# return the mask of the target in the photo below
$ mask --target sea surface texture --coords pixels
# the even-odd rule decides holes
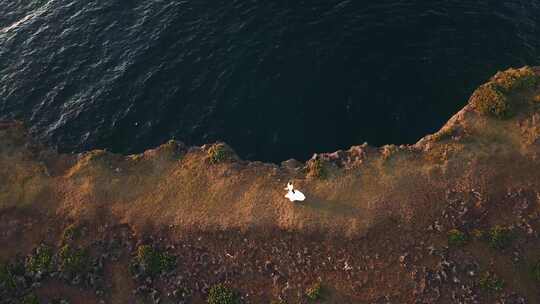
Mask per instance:
[[[75,152],[95,148],[106,148],[114,152],[137,153],[173,138],[195,145],[221,140],[230,144],[243,158],[277,162],[290,158],[305,160],[316,152],[328,152],[367,142],[373,145],[413,143],[421,137],[438,129],[450,116],[464,105],[473,89],[499,69],[540,64],[540,0],[448,0],[410,1],[401,0],[339,1],[335,0],[289,1],[261,0],[197,0],[193,1],[149,0],[0,0],[0,119],[20,119],[25,121],[35,136],[63,151]]]

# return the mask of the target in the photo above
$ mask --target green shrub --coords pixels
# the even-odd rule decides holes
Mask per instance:
[[[84,272],[88,270],[90,259],[88,253],[85,249],[79,248],[75,248],[69,245],[64,245],[59,252],[59,270],[64,272],[73,273],[71,274]]]
[[[482,290],[489,292],[496,292],[501,291],[504,287],[504,281],[496,276],[496,275],[490,272],[486,272],[480,277],[479,281],[479,285]]]
[[[502,119],[507,118],[511,116],[511,109],[509,101],[505,94],[501,90],[496,84],[492,83],[488,83],[481,86],[472,94],[471,100],[473,107],[478,111],[483,114]]]
[[[214,164],[219,163],[224,161],[228,158],[228,154],[224,145],[222,144],[213,144],[215,145],[211,146],[208,152],[210,163]]]
[[[22,304],[38,304],[40,303],[36,295],[32,293],[31,294],[27,294],[23,299],[21,303]]]
[[[13,279],[11,273],[10,273],[8,264],[0,262],[0,284],[6,286],[6,288],[10,289],[11,286],[12,288]]]
[[[231,289],[227,287],[222,284],[217,284],[210,288],[207,300],[208,304],[235,304],[239,303],[239,302],[232,289]]]
[[[175,267],[176,263],[176,258],[173,256],[165,252],[160,252],[148,245],[140,245],[137,250],[137,254],[135,258],[135,262],[143,267],[145,273],[149,275],[156,275],[162,272],[171,270]]]
[[[306,295],[308,299],[314,301],[314,300],[318,300],[321,298],[322,294],[322,287],[320,282],[317,282],[311,287],[306,290]]]
[[[534,280],[538,282],[540,282],[540,261],[537,262],[537,263],[532,266],[531,270],[531,274]]]
[[[476,228],[471,231],[471,235],[476,239],[478,240],[482,240],[485,239],[486,234],[480,229],[476,229]]]
[[[497,225],[490,230],[488,236],[487,236],[490,247],[494,248],[495,249],[503,249],[507,247],[512,244],[513,238],[512,234],[510,230],[510,229],[502,227]]]
[[[78,238],[80,234],[80,228],[74,225],[69,225],[64,231],[62,237],[62,242],[65,243],[71,241]]]
[[[448,233],[448,244],[452,246],[461,246],[465,245],[468,240],[467,236],[464,233],[457,229],[451,229]]]
[[[16,276],[23,276],[25,273],[25,269],[24,264],[18,260],[13,263],[0,263],[0,281],[4,286],[5,289],[11,291],[17,289],[17,283],[15,279]]]
[[[33,254],[28,257],[26,261],[26,271],[46,273],[52,271],[52,266],[53,252],[51,248],[45,245],[41,245],[37,247]]]
[[[310,173],[311,171],[311,175],[318,178],[325,179],[328,175],[328,173],[326,169],[323,161],[319,159],[315,159],[312,163]]]
[[[505,92],[513,92],[511,91],[533,88],[537,85],[539,77],[535,73],[530,67],[527,66],[519,69],[514,69],[512,68],[502,72],[497,73],[494,78],[495,83]]]
[[[432,135],[432,139],[437,142],[446,140],[452,138],[456,132],[456,128],[454,127],[450,127],[443,129]]]

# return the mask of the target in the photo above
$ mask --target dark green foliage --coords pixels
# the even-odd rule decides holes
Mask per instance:
[[[23,299],[21,302],[21,304],[38,304],[40,303],[36,295],[32,293],[33,294],[27,294]]]
[[[455,246],[459,247],[464,245],[468,242],[468,238],[464,233],[457,229],[451,229],[448,233],[448,244],[451,246]]]
[[[41,245],[35,249],[34,253],[27,258],[26,263],[26,270],[32,272],[36,272],[46,273],[52,271],[53,250],[49,247],[45,245]]]
[[[531,274],[534,280],[540,283],[540,261],[537,262],[537,263],[532,266],[531,270]]]
[[[76,239],[80,236],[80,229],[74,225],[69,225],[64,231],[62,236],[62,240],[64,243],[72,241]]]
[[[219,163],[224,161],[228,158],[228,154],[223,144],[214,144],[208,151],[208,152],[210,163],[214,164]]]
[[[170,271],[175,267],[176,263],[176,258],[173,256],[165,252],[161,252],[155,249],[148,245],[142,245],[138,247],[137,252],[135,259],[136,264],[140,265],[144,271],[148,275],[156,275],[162,272]]]
[[[492,81],[479,87],[473,94],[471,98],[471,102],[476,110],[483,114],[502,119],[512,116],[512,106],[510,100],[510,96],[515,92],[527,89],[534,89],[538,84],[540,79],[530,67],[526,67],[519,69],[511,69],[498,73],[493,77]]]
[[[530,67],[527,66],[519,69],[509,69],[505,71],[497,73],[494,77],[494,79],[498,86],[505,92],[509,93],[513,91],[526,89],[533,88],[537,85],[539,77],[535,73]]]
[[[222,284],[217,284],[212,287],[209,291],[208,299],[207,300],[208,304],[235,304],[239,303],[239,302],[234,293],[232,289],[228,288]]]
[[[496,84],[492,83],[488,83],[479,87],[472,95],[472,101],[474,108],[478,111],[483,114],[502,119],[507,118],[511,116],[511,111],[509,101],[505,94],[501,90]]]
[[[69,245],[64,245],[60,250],[58,255],[59,257],[59,270],[65,272],[71,273],[72,274],[84,272],[88,270],[90,263],[90,259],[88,253],[85,249],[79,248],[75,248]]]
[[[488,235],[487,237],[490,247],[501,250],[510,246],[513,240],[513,236],[510,230],[510,229],[502,227],[497,225],[490,230]]]
[[[479,281],[479,285],[482,290],[489,292],[496,292],[501,291],[504,287],[504,281],[496,276],[496,275],[490,272],[486,272],[480,277]]]
[[[315,301],[320,299],[322,295],[322,287],[320,282],[318,282],[311,287],[307,289],[306,294],[309,300]]]
[[[13,291],[13,290],[17,289],[17,283],[15,279],[16,276],[22,276],[25,274],[25,270],[23,262],[17,259],[14,263],[0,263],[0,285],[3,285],[5,290]]]
[[[13,285],[12,283],[13,279],[11,274],[9,270],[8,264],[0,262],[0,285],[4,285],[7,289],[11,288]]]
[[[485,240],[486,234],[485,232],[480,229],[473,229],[471,232],[472,237],[478,240]]]
[[[324,165],[323,161],[319,159],[315,159],[312,164],[311,169],[311,174],[315,177],[323,179],[327,177],[328,173]]]

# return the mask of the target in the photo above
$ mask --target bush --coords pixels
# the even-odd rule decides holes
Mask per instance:
[[[488,236],[488,240],[490,247],[501,250],[507,247],[512,243],[513,237],[511,232],[510,229],[502,227],[497,225],[490,230]]]
[[[481,86],[472,94],[471,100],[473,107],[479,112],[483,114],[502,119],[511,116],[511,111],[509,101],[505,95],[497,85],[493,83],[489,83]]]
[[[64,231],[62,237],[62,242],[65,243],[73,240],[79,237],[80,233],[80,229],[74,225],[69,225]]]
[[[474,229],[471,231],[471,235],[476,239],[481,240],[485,239],[485,232],[480,229]]]
[[[215,145],[211,146],[208,152],[210,163],[214,164],[219,163],[224,161],[228,158],[228,154],[224,145],[222,144],[213,144]]]
[[[457,246],[459,247],[465,245],[468,240],[467,236],[464,233],[457,229],[451,229],[448,233],[448,244],[452,246]]]
[[[488,271],[489,272],[485,272],[480,278],[479,281],[479,285],[482,290],[490,292],[496,292],[501,291],[504,287],[504,281],[499,278],[494,274]]]
[[[52,261],[53,257],[53,252],[51,248],[45,245],[41,245],[35,249],[33,254],[28,257],[26,261],[26,270],[31,272],[38,273],[36,272],[46,273],[52,271],[52,267],[53,265]]]
[[[0,263],[0,285],[3,285],[8,289],[13,286],[12,282],[13,280],[12,276],[9,270],[8,264],[4,263]]]
[[[64,245],[59,252],[59,270],[65,272],[73,274],[87,271],[89,266],[89,256],[86,250],[81,248],[74,248],[69,245]]]
[[[25,269],[24,265],[21,261],[17,259],[14,263],[0,263],[0,282],[6,290],[12,291],[17,289],[17,282],[15,279],[16,276],[23,276],[25,273]]]
[[[323,161],[319,159],[315,159],[312,163],[311,165],[311,169],[310,171],[312,176],[323,179],[327,177],[328,173],[324,165]]]
[[[531,274],[534,280],[538,282],[540,282],[540,261],[537,262],[537,263],[532,266],[531,270]]]
[[[511,68],[505,71],[497,73],[494,77],[495,82],[504,92],[508,93],[517,90],[521,90],[531,88],[533,88],[537,85],[539,77],[535,73],[530,67],[527,66],[519,69],[515,69]]]
[[[322,294],[322,287],[320,282],[318,282],[306,290],[306,296],[307,296],[309,300],[317,300],[321,298]]]
[[[21,303],[22,304],[39,304],[39,301],[36,295],[32,293],[33,294],[27,294],[23,299]]]
[[[148,245],[140,245],[137,250],[136,260],[135,262],[140,265],[143,269],[144,273],[151,276],[156,275],[162,272],[171,270],[175,267],[176,263],[176,258],[172,256],[165,252],[162,253]]]
[[[210,288],[208,298],[207,300],[208,304],[235,304],[239,303],[234,293],[231,289],[227,287],[222,284],[217,284]]]

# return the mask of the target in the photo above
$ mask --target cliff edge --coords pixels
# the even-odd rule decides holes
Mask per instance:
[[[75,154],[60,154],[32,140],[20,122],[0,122],[0,263],[0,285],[1,303],[13,303],[30,296],[43,301],[60,296],[75,303],[133,303],[144,302],[197,303],[207,301],[216,283],[236,291],[233,300],[253,303],[321,301],[331,303],[535,303],[540,300],[536,286],[540,281],[539,221],[540,183],[540,68],[525,67],[500,72],[474,92],[467,105],[434,134],[426,136],[413,145],[373,147],[366,144],[333,153],[316,154],[306,163],[289,160],[279,165],[241,160],[225,142],[190,148],[180,142],[172,141],[138,155],[120,155],[98,150]],[[86,248],[89,261],[96,263],[115,242],[119,243],[116,259],[102,258],[100,271],[68,272],[62,266],[62,247]],[[141,246],[168,252],[175,262],[169,271],[148,272],[141,259]],[[34,269],[28,274],[32,259],[44,245],[51,251],[50,266],[36,278]],[[284,198],[287,181],[291,181],[308,196],[304,203],[292,203]],[[16,264],[17,256],[27,271],[18,276],[21,286],[9,283],[17,276],[11,267]],[[321,300],[313,300],[308,294],[313,285],[322,288]],[[100,288],[85,281],[90,274],[101,279]],[[82,236],[65,238],[68,229],[85,231]],[[186,289],[185,294],[173,293],[180,288]],[[79,274],[81,282],[72,282]]]

